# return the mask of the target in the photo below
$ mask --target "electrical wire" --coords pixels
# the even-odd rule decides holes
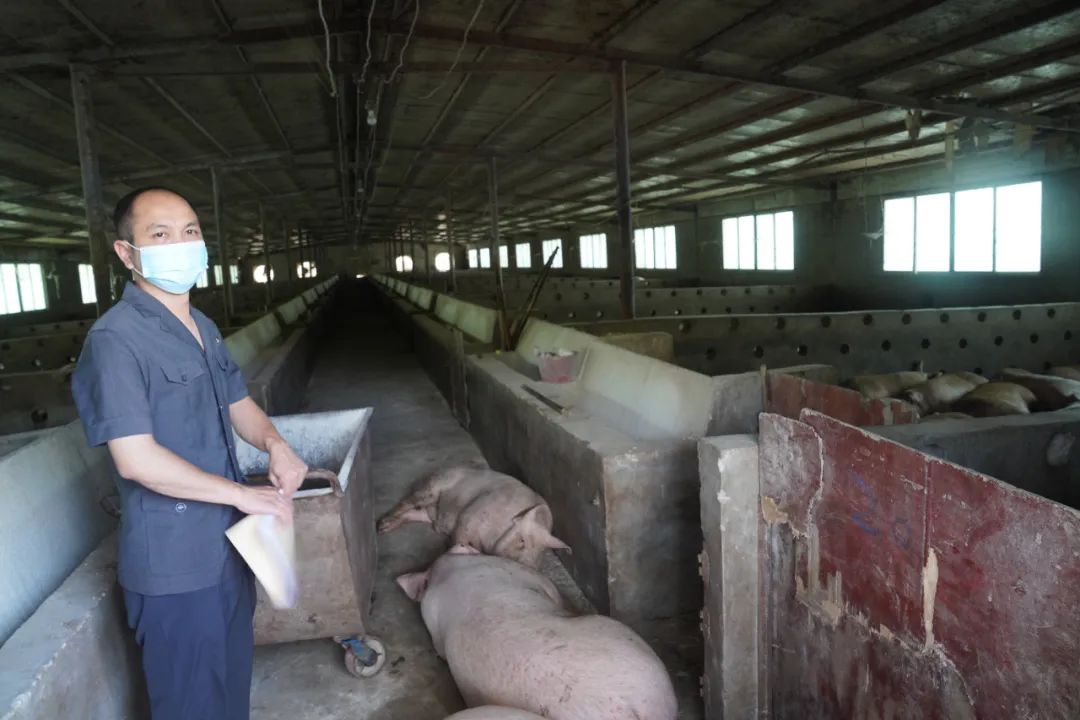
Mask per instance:
[[[407,35],[400,51],[398,63],[391,73],[388,78],[384,79],[383,83],[387,85],[391,84],[396,78],[397,74],[403,65],[406,52],[412,38],[418,19],[420,12],[420,0],[415,0],[415,8],[413,18]]]
[[[367,17],[367,30],[365,40],[366,53],[359,80],[360,85],[364,84],[372,55],[371,41],[372,31],[372,20],[377,0],[371,0]]]
[[[444,87],[449,77],[457,66],[466,47],[469,34],[477,20],[484,5],[484,0],[479,0],[472,16],[464,31],[462,41],[458,49],[454,59],[449,69],[447,70],[439,84],[428,93],[417,98],[421,100],[428,100]]]
[[[337,96],[336,83],[331,65],[331,38],[329,26],[324,13],[323,4],[323,0],[317,0],[318,4],[318,11],[324,29],[325,41],[325,63],[331,86],[330,96],[336,98]]]

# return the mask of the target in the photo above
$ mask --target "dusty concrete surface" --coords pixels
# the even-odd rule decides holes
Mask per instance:
[[[340,650],[328,639],[256,648],[253,684],[252,720],[441,720],[463,706],[445,664],[435,655],[417,606],[410,602],[392,581],[399,574],[424,567],[439,555],[446,542],[426,527],[412,524],[379,539],[376,593],[369,630],[383,639],[389,651],[388,666],[375,678],[360,681],[345,671]],[[346,314],[348,330],[331,331],[317,359],[304,412],[370,406],[375,410],[371,425],[372,455],[375,511],[378,516],[393,506],[418,479],[440,466],[483,458],[470,437],[455,421],[441,396],[420,368],[405,339],[391,331],[390,317],[373,315],[374,303],[367,299],[362,313]],[[670,668],[680,698],[680,720],[702,719],[699,694],[700,644],[696,615],[650,627],[646,636]],[[551,555],[542,566],[577,611],[592,610],[561,564]],[[350,288],[342,302],[359,302]]]

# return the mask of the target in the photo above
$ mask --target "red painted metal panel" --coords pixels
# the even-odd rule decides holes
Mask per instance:
[[[857,391],[784,373],[768,372],[765,376],[765,411],[797,419],[802,409],[811,409],[850,424],[862,427],[869,426],[913,423],[919,421],[919,411],[912,404],[893,398],[870,400]]]
[[[920,708],[917,716],[929,718],[1080,718],[1080,601],[1080,513],[977,473],[884,440],[819,413],[804,410],[801,423],[766,413],[761,419],[763,519],[763,589],[772,600],[770,673],[777,717],[882,717],[882,708]],[[766,515],[766,496],[779,498],[783,512]],[[820,477],[820,493],[807,493],[814,476]],[[800,529],[786,518],[805,518]],[[785,461],[802,464],[785,470]]]
[[[1080,675],[1076,672],[1080,654],[1080,513],[953,464],[933,459],[928,460],[930,479],[929,545],[938,559],[938,576],[932,635],[964,676],[980,717],[1080,718]]]

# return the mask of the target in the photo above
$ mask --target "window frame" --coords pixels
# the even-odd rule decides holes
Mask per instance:
[[[558,253],[551,265],[551,270],[564,269],[565,265],[565,244],[562,237],[550,238],[541,241],[541,259],[543,263],[547,263],[547,259],[550,254],[550,248],[556,247],[553,243],[557,243]]]
[[[766,210],[720,216],[720,242],[721,266],[725,272],[774,273],[795,273],[797,269],[797,248],[795,228],[796,207],[792,206]],[[723,229],[724,222],[728,220],[738,220],[745,217],[753,218],[754,234],[754,246],[753,255],[755,268],[728,267],[724,259],[724,245],[725,237]],[[779,269],[775,267],[777,260],[775,222],[775,216],[785,213],[792,213],[792,268]],[[757,268],[759,254],[757,236],[758,218],[762,216],[773,216],[773,258],[774,268]]]
[[[43,264],[39,262],[13,262],[0,262],[0,268],[11,266],[15,284],[15,297],[18,302],[18,310],[4,310],[0,315],[10,315],[47,310],[49,306],[49,300],[46,285],[46,277]],[[36,270],[41,293],[41,306],[27,309],[23,300],[22,282],[20,278],[20,267],[29,267]],[[0,275],[0,283],[4,282]],[[33,286],[30,291],[33,295]],[[33,280],[30,285],[34,285]]]
[[[433,269],[439,273],[448,273],[451,268],[450,255],[449,251],[437,251],[433,259]],[[446,258],[445,269],[440,269],[440,258]]]
[[[77,265],[80,282],[80,292],[83,305],[96,304],[96,282],[93,271],[93,265],[90,263],[78,263]],[[87,274],[84,277],[84,268]],[[89,294],[90,300],[86,299]]]
[[[532,269],[532,247],[531,242],[514,243],[515,255],[515,266],[519,269]],[[526,259],[522,264],[522,257]],[[524,247],[524,252],[521,251]]]
[[[1006,276],[1027,277],[1041,275],[1044,267],[1043,244],[1043,207],[1040,208],[1039,270],[1029,271],[1007,270],[955,270],[956,260],[956,193],[990,188],[994,191],[994,209],[991,216],[993,264],[996,268],[997,254],[997,188],[1037,182],[1041,184],[1040,199],[1044,199],[1046,180],[1040,175],[989,182],[972,182],[957,184],[936,184],[916,192],[909,191],[884,194],[879,197],[882,231],[879,260],[876,264],[876,271],[881,276],[897,276],[905,274],[942,276],[947,275]],[[890,200],[903,199],[915,199],[921,196],[948,193],[950,213],[949,230],[949,270],[916,270],[917,258],[917,237],[913,237],[912,270],[884,270],[885,241],[884,234],[885,202]],[[913,219],[917,231],[917,200],[914,201]]]
[[[608,255],[608,237],[605,231],[586,233],[578,236],[579,268],[583,270],[607,270],[610,266]],[[589,243],[590,264],[586,265],[585,240]],[[599,266],[597,258],[601,254],[604,264]]]
[[[632,237],[632,248],[634,255],[634,269],[658,272],[678,272],[678,238],[677,227],[675,223],[668,223],[663,225],[653,225],[633,228]],[[672,235],[674,255],[674,264],[670,267],[657,267],[655,263],[656,249],[656,230],[666,230],[669,226],[672,230]],[[637,241],[638,233],[644,233],[652,230],[652,237],[654,262],[652,267],[645,264],[638,264],[637,260],[638,246]],[[648,258],[648,251],[643,251],[644,256]],[[666,256],[666,237],[665,240],[665,258]]]

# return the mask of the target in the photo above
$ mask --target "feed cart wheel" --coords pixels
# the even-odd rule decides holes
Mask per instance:
[[[358,678],[369,678],[379,673],[385,664],[386,658],[385,647],[381,640],[372,636],[366,636],[359,638],[349,638],[343,641],[345,648],[345,665],[349,672]]]

